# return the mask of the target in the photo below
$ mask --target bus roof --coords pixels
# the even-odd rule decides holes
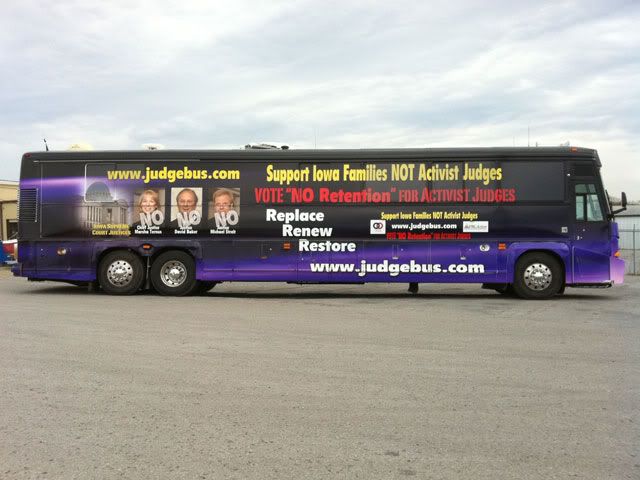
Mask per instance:
[[[593,149],[574,147],[489,147],[487,148],[408,148],[386,149],[310,149],[268,150],[197,150],[193,149],[175,150],[122,150],[100,151],[45,151],[25,153],[25,157],[38,161],[60,161],[115,160],[119,161],[156,159],[161,160],[253,160],[260,159],[265,160],[271,158],[275,161],[300,160],[334,160],[341,159],[391,160],[398,159],[413,160],[424,159],[443,159],[454,160],[485,159],[517,160],[533,158],[562,161],[574,159],[592,161],[601,166],[597,151]]]

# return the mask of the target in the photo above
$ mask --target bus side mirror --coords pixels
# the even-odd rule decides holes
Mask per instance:
[[[627,200],[626,193],[622,191],[621,198],[621,204],[622,208],[615,210],[614,209],[611,213],[611,217],[615,216],[615,215],[624,211],[627,209]]]

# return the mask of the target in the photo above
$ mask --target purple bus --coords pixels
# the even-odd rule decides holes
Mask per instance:
[[[609,287],[623,282],[624,263],[619,257],[617,224],[601,180],[599,156],[595,150],[575,147],[545,148],[520,148],[333,150],[182,150],[27,153],[22,157],[19,204],[19,254],[13,273],[33,281],[50,280],[97,287],[110,294],[132,294],[150,288],[163,295],[187,295],[206,291],[222,281],[278,281],[294,283],[336,283],[405,282],[415,294],[419,283],[478,283],[497,292],[535,299],[554,297],[568,287]]]

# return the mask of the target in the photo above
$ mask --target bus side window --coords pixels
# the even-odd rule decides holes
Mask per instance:
[[[603,219],[602,211],[599,203],[597,193],[590,193],[587,197],[587,221],[602,221]],[[595,191],[595,187],[592,185],[589,187],[593,187]]]
[[[576,200],[576,220],[583,221],[603,221],[603,216],[598,197],[596,188],[594,184],[578,184],[575,186]]]
[[[581,221],[585,221],[585,212],[584,214],[585,207],[585,203],[584,201],[585,199],[584,195],[580,195],[578,193],[576,196],[576,220]]]

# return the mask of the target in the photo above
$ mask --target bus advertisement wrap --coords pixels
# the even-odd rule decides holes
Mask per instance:
[[[262,280],[321,282],[401,281],[409,282],[452,281],[508,284],[515,271],[507,246],[523,241],[556,244],[551,254],[558,258],[563,283],[576,283],[576,274],[591,283],[610,282],[610,251],[602,248],[599,254],[605,257],[585,260],[575,270],[571,238],[576,229],[575,186],[567,175],[569,166],[558,158],[512,161],[496,158],[450,158],[405,161],[379,156],[372,158],[336,155],[321,159],[307,158],[252,158],[240,161],[201,158],[197,161],[178,159],[130,159],[123,157],[38,164],[32,177],[22,176],[21,190],[36,189],[41,213],[36,238],[26,236],[22,272],[32,277],[89,281],[97,280],[101,255],[119,241],[119,247],[136,253],[146,243],[152,251],[179,248],[193,256],[196,278],[201,281]],[[29,240],[55,245],[65,244],[73,254],[66,258],[38,259],[35,266],[29,263]],[[591,201],[589,214],[604,224],[606,204],[599,196],[602,187],[598,176],[586,184],[585,202]],[[22,231],[36,233],[32,225],[23,224]]]

